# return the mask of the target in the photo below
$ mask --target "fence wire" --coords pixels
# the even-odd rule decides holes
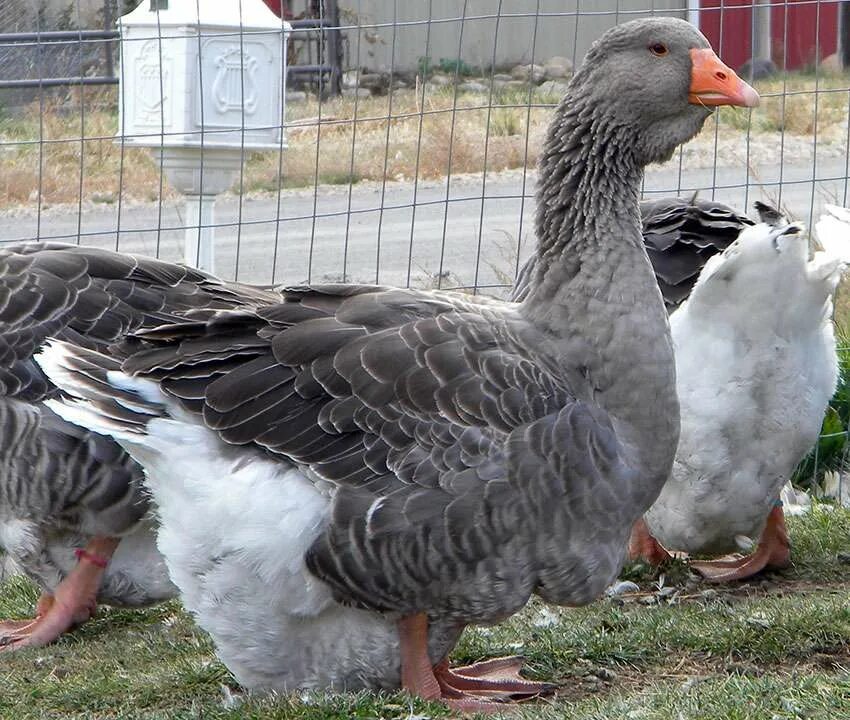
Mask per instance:
[[[117,76],[127,79],[133,68],[122,66],[115,21],[139,3],[103,0],[0,1],[0,243],[37,239],[80,243],[183,260],[186,236],[215,230],[216,274],[241,281],[269,284],[327,281],[361,281],[506,293],[533,243],[535,164],[546,125],[570,75],[593,40],[614,24],[652,14],[686,18],[701,28],[727,63],[753,79],[764,100],[755,112],[724,107],[673,160],[646,172],[644,196],[701,194],[745,210],[757,198],[782,207],[791,217],[809,221],[827,201],[847,206],[850,171],[850,77],[844,67],[850,53],[850,3],[833,0],[744,1],[740,0],[424,0],[414,3],[367,0],[266,0],[267,5],[296,26],[288,35],[285,102],[260,126],[243,111],[237,146],[241,161],[228,190],[217,196],[214,216],[194,212],[159,169],[159,151],[137,147],[140,136],[121,135]],[[160,76],[158,120],[148,140],[182,136],[198,145],[205,161],[221,135],[233,138],[232,130],[206,126],[195,133],[169,131],[175,110]],[[242,49],[255,38],[252,29],[204,29],[194,37],[199,54],[215,39]],[[206,8],[213,0],[152,0],[163,18],[179,6]],[[186,97],[201,96],[218,78],[206,75],[203,61],[188,76],[198,84]],[[252,133],[274,128],[280,140],[272,150],[253,150]],[[262,103],[268,99],[243,69],[237,91]],[[167,55],[167,38],[160,38],[156,52]],[[214,172],[208,162],[198,172]]]

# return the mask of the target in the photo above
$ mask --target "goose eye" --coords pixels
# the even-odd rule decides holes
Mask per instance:
[[[668,50],[666,46],[662,43],[653,43],[649,48],[651,53],[657,56],[663,56],[667,54]]]

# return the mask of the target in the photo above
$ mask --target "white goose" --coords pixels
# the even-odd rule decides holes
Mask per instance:
[[[789,544],[779,494],[798,463],[816,442],[825,410],[836,386],[838,370],[832,314],[832,297],[846,263],[850,262],[850,211],[830,205],[815,228],[820,248],[811,253],[801,225],[773,226],[763,223],[744,229],[735,244],[708,261],[687,301],[671,316],[682,423],[680,441],[672,476],[632,537],[632,553],[657,562],[666,555],[664,548],[696,554],[717,555],[734,551],[760,537],[756,551],[747,556],[693,563],[693,567],[715,582],[745,578],[767,567],[784,568],[790,561]]]

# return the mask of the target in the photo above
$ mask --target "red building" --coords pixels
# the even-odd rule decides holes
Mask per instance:
[[[835,0],[770,0],[770,17],[771,58],[779,69],[813,69],[816,62],[838,51],[839,8],[842,3]],[[702,31],[730,66],[737,69],[752,56],[754,0],[700,0],[699,26]]]

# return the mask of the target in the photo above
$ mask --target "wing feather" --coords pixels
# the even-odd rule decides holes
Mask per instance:
[[[359,286],[287,288],[282,303],[206,317],[140,335],[124,368],[159,380],[166,391],[202,404],[203,420],[229,443],[252,444],[307,471],[307,475],[332,484],[333,498],[330,521],[307,555],[308,566],[346,602],[405,614],[426,608],[468,622],[475,618],[492,620],[525,601],[551,567],[563,565],[556,542],[540,543],[540,535],[579,532],[584,523],[564,524],[562,500],[589,482],[598,482],[619,460],[617,441],[599,440],[611,423],[600,410],[588,411],[566,384],[548,340],[527,323],[516,307],[461,295]],[[567,583],[550,576],[545,590],[552,595]],[[495,596],[492,587],[510,588]],[[618,483],[617,471],[605,482]]]

